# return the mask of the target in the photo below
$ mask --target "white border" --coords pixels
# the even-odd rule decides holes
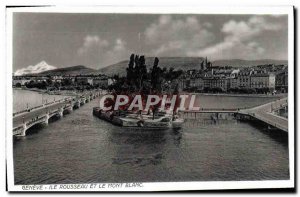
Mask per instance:
[[[154,191],[199,190],[224,189],[242,189],[265,188],[289,188],[294,187],[294,129],[294,23],[293,6],[274,6],[262,7],[250,6],[246,7],[232,6],[218,6],[210,7],[212,6],[176,7],[160,7],[156,6],[148,7],[103,6],[85,7],[61,7],[43,7],[21,8],[15,8],[7,9],[6,32],[6,98],[6,147],[8,190],[11,191],[24,191],[20,185],[14,186],[13,159],[12,125],[12,87],[12,82],[11,78],[12,74],[12,14],[15,12],[43,12],[76,13],[128,13],[169,14],[173,13],[180,14],[288,14],[288,43],[289,95],[288,101],[289,101],[289,157],[290,173],[290,180],[278,181],[217,181],[195,182],[170,182],[148,183],[143,183],[144,187],[140,188],[102,189],[72,190],[70,191]],[[69,191],[71,190],[44,190],[42,191]],[[43,186],[49,188],[50,185],[45,185]]]

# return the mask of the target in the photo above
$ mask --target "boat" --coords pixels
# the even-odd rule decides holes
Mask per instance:
[[[113,124],[123,127],[138,127],[142,128],[163,129],[167,129],[172,128],[177,129],[181,128],[184,122],[184,119],[180,118],[177,116],[173,116],[169,114],[161,112],[156,114],[157,115],[151,115],[139,113],[130,113],[123,111],[109,111],[105,112],[103,111],[98,107],[94,107],[93,110],[93,114],[99,118],[107,121]]]

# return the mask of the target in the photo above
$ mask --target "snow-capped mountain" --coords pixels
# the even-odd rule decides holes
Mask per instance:
[[[28,67],[17,70],[14,74],[15,76],[19,76],[29,74],[34,74],[50,70],[56,69],[56,67],[48,64],[46,63],[48,62],[42,61],[41,62],[35,65],[36,66],[29,65]]]

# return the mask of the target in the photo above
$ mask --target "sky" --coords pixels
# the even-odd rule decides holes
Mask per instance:
[[[244,59],[248,60],[259,59],[272,59],[287,60],[288,46],[288,30],[287,15],[217,15],[173,14],[169,15],[151,14],[123,14],[45,13],[14,13],[13,18],[13,72],[20,71],[26,69],[35,69],[34,66],[41,62],[58,68],[79,65],[84,65],[91,68],[97,69],[128,59],[131,53],[142,54],[149,57],[154,56],[160,57],[164,56],[175,57],[189,56],[196,57],[206,57],[211,61],[223,59]]]

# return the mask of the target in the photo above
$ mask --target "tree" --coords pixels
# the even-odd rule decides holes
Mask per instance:
[[[135,55],[133,54],[131,54],[130,59],[127,70],[127,81],[129,85],[132,85],[134,77],[135,77],[134,74],[134,66],[133,68],[135,60]]]
[[[51,77],[48,77],[46,81],[48,85],[52,85],[53,83]]]
[[[157,91],[161,91],[161,80],[162,70],[158,67],[159,59],[156,57],[155,57],[152,69],[151,76],[151,83],[152,89]]]
[[[138,63],[139,66],[138,67],[136,70],[137,83],[136,83],[137,85],[138,90],[139,88],[139,92],[143,87],[143,82],[147,77],[147,69],[145,63],[145,58],[144,56],[140,56]]]
[[[34,88],[35,87],[35,83],[32,79],[31,81],[25,83],[25,86],[28,88]]]
[[[117,74],[113,75],[113,79],[117,81],[118,79],[119,81],[119,76],[120,75]]]
[[[62,81],[62,86],[68,86],[72,85],[72,80],[68,78],[64,78]]]
[[[61,84],[59,82],[55,82],[54,85],[55,88],[58,89],[59,89],[59,88]]]

